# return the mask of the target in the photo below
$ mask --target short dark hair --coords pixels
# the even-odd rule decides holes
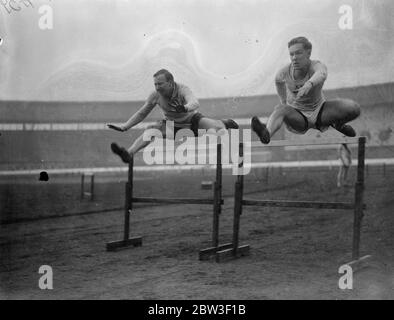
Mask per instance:
[[[173,76],[168,70],[164,69],[160,69],[160,70],[156,72],[153,76],[154,77],[156,77],[162,74],[164,75],[167,81],[171,81],[172,82],[174,81],[174,77]]]
[[[288,48],[292,47],[291,46],[299,43],[303,44],[304,49],[307,50],[312,50],[312,45],[310,41],[305,37],[298,37],[291,39],[288,43]]]

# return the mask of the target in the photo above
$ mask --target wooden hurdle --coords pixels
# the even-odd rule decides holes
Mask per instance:
[[[218,262],[222,261],[223,253],[221,252],[226,251],[235,246],[237,249],[237,254],[245,253],[249,248],[238,247],[238,245],[234,245],[234,241],[238,241],[233,238],[233,242],[229,243],[221,244],[219,242],[219,216],[221,212],[221,207],[219,201],[221,199],[222,189],[222,177],[221,173],[222,171],[221,154],[218,154],[217,165],[221,169],[217,171],[216,181],[214,185],[215,193],[218,195],[214,198],[217,199],[215,206],[214,204],[213,224],[212,245],[211,247],[200,250],[199,255],[199,261],[208,260],[212,258],[212,257],[216,257],[216,261]],[[235,232],[232,233],[235,234]]]
[[[221,246],[214,252],[211,253],[215,255],[216,262],[222,262],[227,260],[236,258],[248,255],[250,251],[250,245],[245,245],[239,246],[239,241],[240,217],[242,213],[243,182],[243,158],[244,154],[243,149],[243,143],[239,143],[239,159],[237,180],[235,184],[235,195],[234,208],[233,227],[233,231],[232,242]]]
[[[354,266],[359,262],[364,264],[371,256],[365,256],[360,259],[360,242],[361,226],[363,215],[363,210],[367,207],[363,204],[364,184],[365,154],[365,149],[366,137],[360,137],[358,138],[347,138],[340,141],[335,141],[315,140],[306,142],[300,141],[296,141],[292,144],[287,141],[272,141],[267,147],[291,146],[296,145],[300,146],[313,144],[318,145],[347,143],[352,144],[358,144],[358,153],[357,180],[355,184],[355,195],[354,202],[350,203],[344,202],[327,202],[305,201],[264,200],[243,199],[243,172],[241,170],[237,177],[237,181],[235,184],[234,224],[233,247],[217,253],[217,261],[232,259],[239,257],[244,253],[249,253],[249,246],[244,246],[243,252],[240,253],[239,248],[243,248],[238,246],[240,217],[242,213],[242,206],[284,207],[308,208],[327,209],[335,209],[354,210],[353,236],[352,253],[352,261],[347,264]],[[242,142],[239,146],[240,158],[243,154],[243,145]],[[251,144],[261,147],[261,143],[255,144]],[[243,162],[240,162],[240,169],[243,165]]]
[[[106,246],[107,251],[115,251],[127,248],[133,246],[142,246],[142,237],[140,236],[130,238],[130,214],[132,213],[133,203],[154,203],[177,204],[198,204],[213,205],[213,219],[212,246],[215,248],[219,246],[219,215],[223,204],[222,193],[222,162],[221,158],[222,152],[222,145],[217,143],[216,150],[217,154],[216,161],[216,180],[214,183],[213,199],[211,198],[206,199],[202,198],[170,198],[136,197],[133,196],[133,159],[129,162],[128,177],[128,181],[125,188],[125,199],[124,222],[123,239],[118,241],[109,242]],[[200,253],[200,259],[204,260],[206,255]]]

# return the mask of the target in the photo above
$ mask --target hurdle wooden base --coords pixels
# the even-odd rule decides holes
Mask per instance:
[[[223,262],[236,259],[245,256],[249,255],[250,251],[250,246],[248,245],[243,245],[238,247],[236,251],[234,251],[234,248],[227,249],[219,251],[216,254],[216,262]]]
[[[200,250],[199,255],[199,261],[209,260],[215,258],[216,262],[221,262],[226,261],[240,257],[248,255],[250,251],[250,246],[248,245],[239,246],[237,250],[236,254],[234,254],[233,243],[227,243],[216,247],[212,247]]]
[[[372,259],[372,257],[371,255],[367,255],[352,261],[348,263],[345,263],[345,265],[349,265],[352,269],[353,273],[365,268],[367,268]]]
[[[136,247],[141,246],[142,246],[142,237],[133,237],[135,238],[130,238],[126,240],[115,241],[107,243],[106,246],[107,251],[117,251],[128,248],[132,246]]]
[[[228,249],[233,247],[232,243],[225,243],[227,244],[220,245],[217,247],[211,247],[200,250],[199,255],[199,259],[200,261],[209,260],[216,255],[217,252],[223,250]]]

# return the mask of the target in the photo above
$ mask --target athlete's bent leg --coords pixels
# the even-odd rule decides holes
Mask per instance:
[[[218,135],[222,135],[225,133],[226,127],[223,121],[209,118],[205,117],[204,117],[200,119],[198,123],[198,129],[212,130],[216,132],[217,132]]]
[[[321,113],[319,121],[319,125],[324,126],[331,126],[340,132],[347,136],[354,136],[357,134],[352,127],[346,123],[355,119],[360,115],[361,110],[359,104],[351,100],[347,99],[338,99],[336,100],[330,100],[325,102],[323,109]]]
[[[279,122],[272,114],[267,123],[267,128],[271,135],[278,131],[284,122],[293,129],[301,133],[306,131],[308,129],[308,125],[306,120],[303,115],[292,107],[285,105],[278,105],[273,113],[277,112],[280,114],[279,119],[283,116],[283,121]]]

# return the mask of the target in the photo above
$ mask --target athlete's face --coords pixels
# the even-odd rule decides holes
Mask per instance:
[[[302,43],[298,43],[289,47],[289,51],[291,62],[293,66],[294,69],[303,69],[307,67],[309,65],[310,61],[310,54],[311,54],[310,50],[308,50],[304,49],[304,47]]]
[[[156,91],[165,96],[171,96],[173,88],[173,84],[171,81],[167,81],[165,77],[165,75],[161,74],[156,77],[154,77],[154,84]]]

